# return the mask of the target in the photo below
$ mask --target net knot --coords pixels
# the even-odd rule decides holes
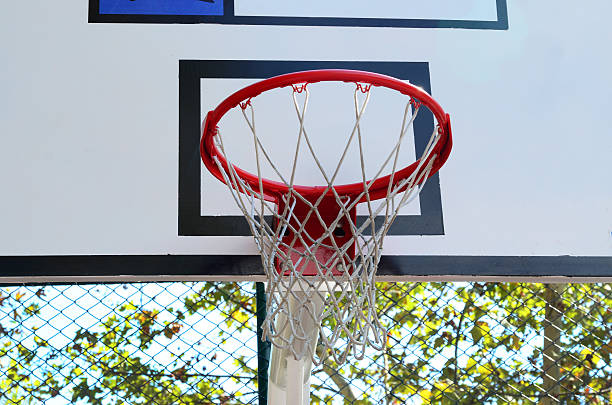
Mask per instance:
[[[304,82],[306,83],[296,84],[292,84],[293,91],[296,93],[301,93],[305,91],[308,84],[308,82]]]
[[[410,97],[410,103],[415,109],[419,109],[421,107],[422,103],[422,102],[417,99],[413,97]]]
[[[240,106],[242,110],[244,110],[249,106],[253,107],[252,106],[251,102],[251,98],[250,98],[245,101],[240,103]]]

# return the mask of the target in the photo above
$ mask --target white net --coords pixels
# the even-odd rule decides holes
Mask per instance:
[[[357,83],[352,96],[353,120],[337,163],[331,169],[323,164],[317,153],[314,137],[309,132],[306,120],[310,95],[309,85],[301,84],[289,89],[298,124],[291,153],[290,169],[283,172],[274,159],[255,123],[256,98],[250,99],[239,106],[249,131],[259,184],[255,186],[238,175],[219,128],[214,136],[217,147],[227,161],[225,166],[216,156],[214,159],[235,201],[247,220],[260,252],[267,279],[267,316],[263,326],[264,336],[277,347],[288,351],[298,360],[308,355],[317,365],[323,357],[331,356],[341,365],[349,355],[362,359],[367,346],[382,350],[386,341],[386,331],[377,318],[375,274],[382,253],[385,236],[398,213],[418,195],[429,176],[436,159],[433,150],[440,137],[438,126],[434,125],[430,138],[420,157],[418,168],[407,178],[393,178],[402,167],[402,148],[421,109],[425,108],[414,98],[403,95],[402,116],[397,118],[401,123],[397,135],[385,134],[383,140],[389,143],[386,155],[376,160],[377,166],[373,173],[366,173],[366,150],[362,124],[374,87]],[[312,161],[325,183],[315,193],[305,193],[295,189],[296,173],[306,156]],[[350,196],[339,194],[337,190],[339,174],[347,161],[357,162],[362,191]],[[275,196],[266,191],[262,182],[264,166],[269,168],[286,191]],[[384,198],[371,198],[370,188],[375,180],[388,175],[390,180]],[[356,220],[356,209],[361,203],[365,215]],[[347,84],[331,82],[327,86]]]

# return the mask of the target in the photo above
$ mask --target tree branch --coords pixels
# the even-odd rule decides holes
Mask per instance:
[[[323,346],[319,340],[317,344],[316,351],[317,355],[321,361],[322,369],[330,378],[338,388],[340,394],[343,396],[344,400],[350,403],[355,402],[357,399],[351,388],[350,382],[347,381],[338,371],[338,370],[331,366],[328,361],[330,357],[328,354],[326,354]]]
[[[456,328],[456,334],[454,352],[454,383],[458,388],[458,378],[457,374],[458,368],[458,345],[460,340],[462,324],[466,313],[472,302],[471,297],[469,297],[465,304],[460,317],[458,324]]]

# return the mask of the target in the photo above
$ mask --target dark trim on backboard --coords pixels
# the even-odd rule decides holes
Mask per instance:
[[[202,117],[200,93],[201,89],[201,80],[207,78],[240,78],[261,79],[291,72],[315,69],[352,69],[372,71],[407,80],[431,93],[429,66],[427,62],[294,61],[211,60],[180,60],[179,65],[179,147],[178,234],[182,236],[250,236],[250,230],[243,216],[201,216],[201,193],[206,193],[201,188],[201,175],[203,168],[199,154],[199,146]],[[444,231],[439,177],[437,173],[429,179],[419,196],[421,211],[420,215],[399,215],[387,235],[443,235]],[[433,115],[428,111],[420,113],[414,123],[415,137],[415,147],[417,155],[422,154],[434,126]],[[358,217],[358,222],[366,219]]]
[[[506,276],[518,277],[525,276],[606,277],[612,277],[612,257],[607,256],[382,256],[378,274],[392,276],[425,275],[429,276],[440,275]]]
[[[202,23],[246,25],[273,25],[296,26],[339,26],[417,28],[450,28],[471,29],[504,30],[508,29],[507,0],[496,0],[497,19],[492,21],[476,20],[413,19],[375,18],[310,17],[249,16],[235,16],[233,0],[223,0],[224,15],[207,15],[123,14],[104,14],[100,12],[100,0],[89,0],[89,14],[88,22],[93,23],[149,23],[170,24],[179,23],[183,24]]]
[[[42,277],[59,282],[70,283],[71,278],[82,276],[97,277],[133,277],[137,283],[138,278],[151,279],[162,276],[175,276],[177,280],[190,276],[217,277],[221,280],[244,276],[262,276],[261,257],[251,255],[241,256],[237,255],[74,255],[70,256],[0,256],[0,284],[21,284],[14,281],[8,282],[2,280],[10,279],[23,279],[23,283],[28,282],[28,277]],[[484,277],[491,276],[500,276],[513,278],[528,277],[569,277],[592,278],[612,277],[612,257],[594,256],[382,256],[377,275],[382,276],[397,276],[400,281],[402,277],[447,275]]]

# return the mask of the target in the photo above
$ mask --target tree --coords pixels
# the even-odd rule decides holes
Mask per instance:
[[[384,352],[371,352],[366,360],[338,366],[318,348],[324,363],[314,371],[313,403],[376,404],[403,404],[412,401],[435,404],[612,403],[612,368],[610,358],[612,350],[612,287],[608,284],[568,284],[564,285],[485,283],[379,283],[377,303],[383,323],[388,324],[387,347]],[[257,365],[256,352],[243,341],[256,335],[255,294],[251,283],[187,283],[191,289],[166,308],[156,304],[161,299],[146,296],[144,290],[109,308],[108,314],[92,327],[57,330],[67,343],[59,346],[53,338],[44,338],[53,322],[47,310],[55,298],[46,298],[45,293],[59,287],[48,286],[44,288],[14,287],[0,292],[0,402],[30,405],[61,396],[74,403],[103,404],[233,404],[256,403]],[[171,284],[166,284],[166,294],[172,293]]]
[[[130,300],[114,308],[113,314],[103,319],[97,327],[77,330],[69,344],[60,348],[55,348],[36,336],[27,344],[21,343],[19,338],[32,328],[24,320],[27,316],[40,315],[39,304],[21,305],[27,292],[17,292],[3,298],[1,302],[15,314],[10,331],[2,336],[4,351],[0,353],[1,361],[11,365],[0,381],[4,398],[15,403],[38,403],[61,394],[74,403],[101,404],[133,404],[144,403],[167,404],[222,404],[229,405],[242,403],[241,397],[253,397],[256,393],[248,389],[255,384],[257,373],[243,356],[235,356],[233,360],[238,369],[243,371],[242,375],[229,375],[217,369],[213,372],[194,367],[203,363],[201,357],[207,355],[192,349],[170,354],[171,360],[165,364],[154,360],[159,354],[159,346],[163,347],[178,339],[184,327],[195,314],[212,312],[223,315],[223,327],[216,329],[216,338],[222,342],[227,341],[233,332],[249,328],[254,331],[254,308],[253,295],[236,284],[199,283],[198,290],[184,298],[181,309],[165,308],[166,319],[161,319],[160,309],[149,309]],[[232,383],[247,388],[227,391],[223,387]],[[208,355],[208,363],[214,364],[217,354],[213,352]],[[40,297],[45,294],[42,289],[36,294]],[[41,380],[40,375],[48,376]]]
[[[593,403],[609,403],[612,386],[610,357],[612,340],[610,321],[612,317],[612,289],[610,285],[569,284],[555,287],[556,293],[550,294],[551,287],[543,284],[487,283],[380,283],[378,302],[383,321],[389,325],[387,350],[383,353],[373,353],[370,366],[364,369],[349,365],[340,368],[327,357],[323,369],[334,369],[355,387],[378,387],[378,396],[387,404],[403,404],[416,397],[425,403],[444,404],[487,404],[546,403],[550,400],[566,404]],[[545,343],[545,329],[552,321],[559,332],[556,340]],[[370,403],[374,390],[363,391],[354,403]],[[554,368],[559,370],[556,381],[544,385]],[[555,348],[556,358],[547,360],[545,354]]]

